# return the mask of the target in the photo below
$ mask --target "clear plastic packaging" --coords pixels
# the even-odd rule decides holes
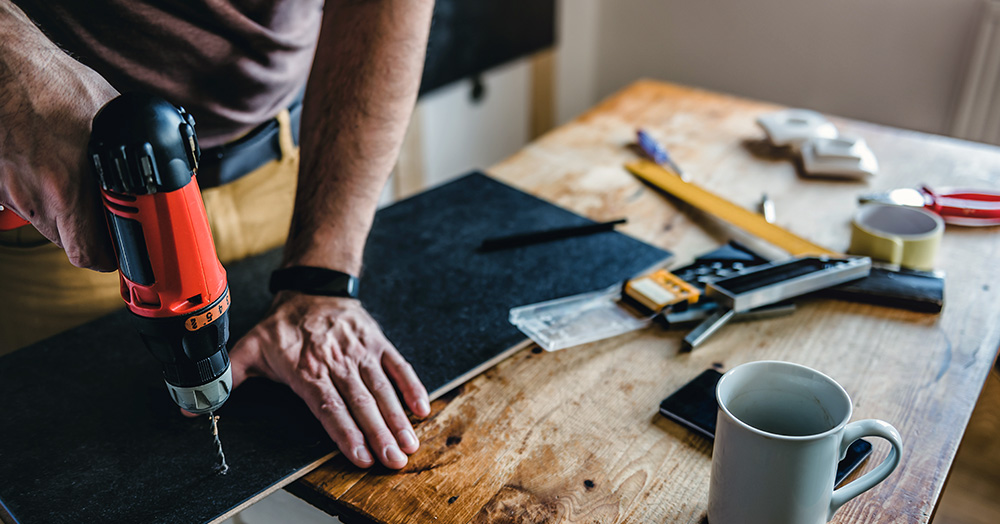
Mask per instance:
[[[620,305],[621,285],[616,285],[606,289],[513,308],[509,312],[509,321],[521,331],[547,351],[554,351],[620,335],[646,327],[651,322],[652,316],[640,317]]]

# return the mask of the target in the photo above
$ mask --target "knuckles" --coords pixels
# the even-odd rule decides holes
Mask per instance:
[[[83,247],[76,243],[72,243],[65,247],[67,257],[72,265],[77,267],[102,272],[109,272],[117,269],[117,265],[112,257],[110,259],[108,254],[96,249]]]
[[[333,415],[345,411],[347,408],[344,402],[339,398],[332,398],[324,401],[317,407],[319,411],[327,415]]]
[[[378,380],[373,380],[370,388],[373,393],[384,394],[395,393],[392,387],[388,381],[383,379]]]
[[[101,265],[99,259],[96,255],[93,250],[86,248],[78,242],[74,241],[66,244],[64,247],[67,257],[72,265],[80,268],[89,269],[98,269]]]
[[[370,394],[359,393],[350,396],[348,401],[353,410],[363,410],[374,407],[376,403],[375,399]]]
[[[400,370],[406,373],[410,373],[415,372],[415,371],[412,365],[407,361],[403,360],[398,366]]]

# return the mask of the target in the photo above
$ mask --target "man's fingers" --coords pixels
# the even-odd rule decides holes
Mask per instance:
[[[414,414],[419,417],[427,417],[430,413],[430,409],[427,391],[409,363],[403,358],[395,348],[388,348],[383,352],[382,364],[401,392],[407,405]]]
[[[336,387],[347,403],[348,408],[358,426],[364,434],[376,458],[387,467],[394,469],[400,469],[406,465],[407,458],[398,445],[395,437],[387,426],[375,398],[361,379],[357,370],[353,368],[347,376],[333,377]]]
[[[232,386],[234,390],[247,379],[260,373],[258,370],[266,370],[267,366],[261,360],[262,356],[261,347],[265,343],[258,334],[259,326],[246,335],[235,344],[229,354],[233,382]],[[276,380],[276,376],[269,379]]]
[[[371,365],[362,365],[359,370],[361,378],[374,397],[384,420],[388,426],[400,449],[407,454],[415,453],[419,447],[419,442],[405,414],[394,389],[378,362]]]
[[[365,436],[358,427],[351,415],[342,397],[328,380],[320,380],[299,380],[292,385],[292,389],[305,401],[313,414],[320,421],[324,428],[343,454],[354,464],[359,467],[367,468],[375,464],[371,453],[365,443]]]
[[[87,269],[107,272],[117,269],[117,263],[99,200],[94,194],[92,199],[88,199],[82,203],[79,212],[66,215],[58,215],[55,222],[59,243],[64,249],[70,262],[75,266]],[[90,196],[91,191],[85,191],[85,196]]]

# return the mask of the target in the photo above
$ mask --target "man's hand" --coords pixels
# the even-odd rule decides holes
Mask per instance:
[[[433,6],[433,0],[384,0],[373,2],[326,0],[323,10],[323,23],[304,99],[301,129],[301,158],[294,213],[282,265],[323,267],[355,275],[361,274],[362,256],[380,194],[397,156],[417,94]],[[394,470],[406,465],[406,453],[414,453],[419,445],[393,388],[393,381],[412,412],[419,417],[430,414],[426,391],[410,367],[359,303],[353,299],[307,296],[286,291],[278,294],[269,315],[232,349],[234,385],[250,374],[260,374],[287,384],[303,398],[348,459],[359,467],[369,467],[377,460]]]
[[[49,41],[22,12],[5,0],[0,0],[0,34],[4,35],[4,45],[0,47],[0,204],[13,210],[54,243],[65,249],[70,262],[77,266],[108,271],[116,268],[107,227],[102,213],[97,184],[85,159],[93,117],[104,104],[118,94],[100,75],[69,57]]]
[[[303,399],[345,456],[358,467],[370,467],[377,460],[389,468],[400,469],[407,463],[407,455],[416,452],[419,443],[393,387],[394,382],[410,411],[422,418],[430,413],[427,393],[411,367],[387,339],[358,300],[345,298],[312,296],[286,291],[278,294],[268,316],[234,346],[231,355],[234,388],[250,376],[260,375],[288,385]]]

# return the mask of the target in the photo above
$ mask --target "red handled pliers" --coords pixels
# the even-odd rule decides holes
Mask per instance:
[[[987,226],[1000,225],[1000,191],[976,189],[942,188],[936,190],[924,185],[918,189],[906,188],[896,189],[888,192],[859,196],[859,202],[874,202],[924,208],[940,215],[946,223],[967,226]]]

